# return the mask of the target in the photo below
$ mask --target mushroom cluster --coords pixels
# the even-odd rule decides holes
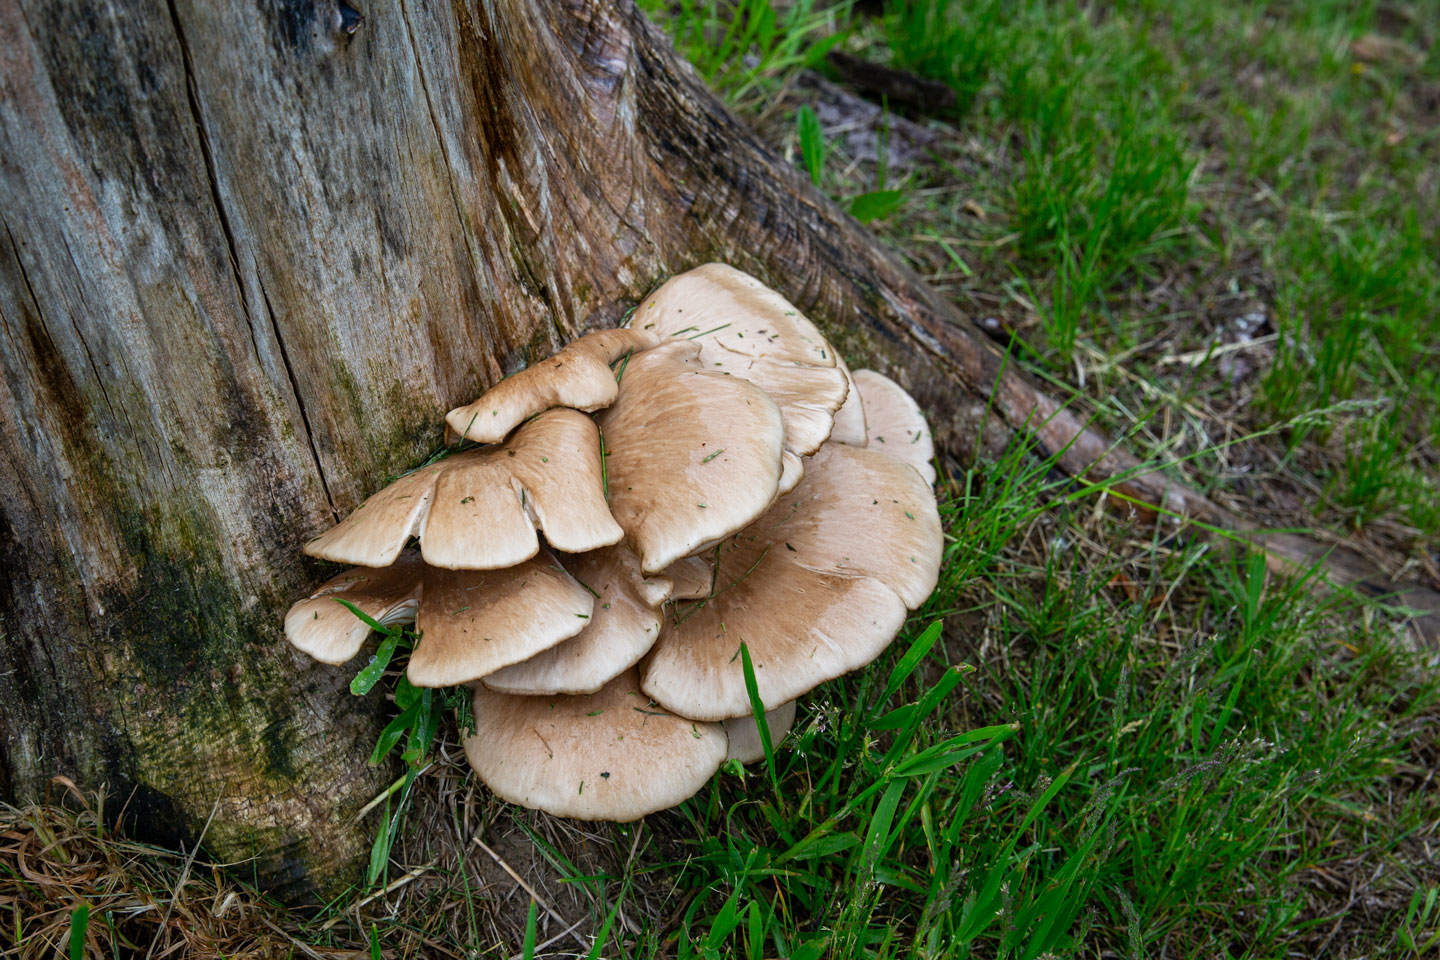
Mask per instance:
[[[312,556],[355,565],[291,607],[284,626],[290,643],[323,663],[340,664],[357,655],[370,629],[340,599],[382,624],[414,622],[419,639],[406,667],[409,681],[420,687],[471,686],[475,727],[463,744],[470,764],[495,794],[508,801],[580,819],[627,821],[676,804],[697,792],[729,757],[751,763],[763,756],[739,649],[744,643],[775,742],[791,728],[798,696],[877,657],[936,585],[942,547],[929,431],[919,407],[896,383],[870,370],[850,371],[816,327],[780,295],[734,267],[712,263],[672,278],[640,304],[628,327],[588,334],[446,415],[453,432],[480,445],[403,475],[304,548]]]

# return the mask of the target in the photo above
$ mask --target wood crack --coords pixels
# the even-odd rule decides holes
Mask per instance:
[[[174,0],[167,0],[167,6],[181,53],[186,82],[187,99],[203,159],[212,201],[226,243],[231,271],[246,322],[250,329],[252,340],[259,355],[247,293],[239,271],[237,245],[219,188],[218,175],[200,105],[191,52],[183,31]]]
[[[467,228],[452,162],[447,144],[434,108],[420,50],[414,35],[407,4],[401,4],[402,17],[415,61],[416,70],[434,134],[445,164],[447,184],[455,209],[458,225],[461,229],[472,270],[478,274],[479,256],[473,245],[471,232]]]
[[[257,266],[255,271],[257,282],[283,365],[285,369],[301,418],[302,423],[316,469],[325,497],[333,518],[337,524],[342,517],[336,506],[326,477],[305,406],[302,399],[298,383],[270,300]]]
[[[37,295],[22,258],[20,248],[8,224],[4,219],[0,217],[0,225],[4,226],[15,262],[26,291],[41,327],[49,338],[49,326],[40,307],[41,300]],[[105,403],[112,416],[118,418],[115,408],[110,399],[93,354],[80,329],[72,316],[71,325],[87,359],[88,364]],[[78,274],[79,270],[67,241],[65,245],[72,267]]]
[[[242,311],[258,361],[263,364],[252,312],[244,281],[240,273],[238,247],[219,186],[218,173],[202,113],[192,55],[174,0],[167,0],[167,6],[179,48],[186,80],[187,99],[204,163],[213,206],[226,244],[230,268]],[[281,335],[279,326],[265,290],[258,265],[252,261],[256,281],[262,295],[280,356],[301,421],[315,468],[330,511],[338,523],[339,517],[324,471],[301,393]]]

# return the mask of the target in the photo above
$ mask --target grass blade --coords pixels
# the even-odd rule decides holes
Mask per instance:
[[[809,105],[800,106],[796,114],[796,129],[803,161],[812,181],[816,186],[820,186],[823,176],[826,148],[823,132],[817,116]]]
[[[90,908],[87,904],[83,904],[71,910],[68,946],[68,953],[70,960],[83,960]]]
[[[891,827],[899,801],[907,784],[905,779],[896,779],[889,785],[873,812],[862,849],[858,881],[863,883],[873,877],[876,866],[888,851]]]
[[[537,912],[537,902],[531,898],[527,913],[522,954],[524,960],[533,960],[535,953],[537,936],[536,932]]]
[[[352,694],[361,696],[369,693],[380,680],[391,661],[403,634],[397,629],[385,635],[371,660],[360,670],[352,680],[350,687]],[[357,608],[345,601],[340,601],[364,619],[370,619],[361,615]]]
[[[387,795],[383,815],[373,843],[367,874],[367,885],[373,887],[377,881],[383,876],[388,862],[391,845],[390,838],[390,803]]]
[[[911,644],[905,653],[892,669],[884,689],[877,702],[882,705],[899,690],[901,686],[929,653],[942,634],[942,621],[936,620],[929,625]]]
[[[765,707],[758,693],[758,686],[747,644],[742,642],[740,649],[746,689],[763,748],[769,777],[774,791],[777,803],[783,805],[778,785],[778,780],[771,736],[765,716]]]

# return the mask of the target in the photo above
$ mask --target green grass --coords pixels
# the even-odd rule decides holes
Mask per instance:
[[[1435,872],[1440,668],[1377,608],[1269,575],[1260,556],[1100,509],[1105,487],[1077,487],[1018,440],[943,484],[947,550],[939,589],[879,662],[803,697],[794,730],[751,769],[723,771],[700,796],[640,824],[579,827],[479,799],[445,723],[431,752],[435,703],[397,696],[410,771],[433,756],[434,774],[403,779],[398,814],[385,807],[371,889],[423,862],[431,872],[367,909],[387,951],[540,957],[577,948],[528,898],[506,899],[478,879],[466,836],[520,836],[593,957],[1153,957],[1426,956],[1440,940]],[[806,1],[774,8],[765,0],[645,0],[683,51],[729,101],[969,314],[998,317],[1019,339],[1015,358],[1102,426],[1196,485],[1276,526],[1313,527],[1424,571],[1440,533],[1434,436],[1440,420],[1439,122],[1424,98],[1440,88],[1440,18],[1426,8],[1331,2],[999,2],[889,4],[878,18]],[[934,156],[902,167],[892,162],[887,115],[877,157],[851,157],[785,82],[835,46],[951,84],[957,104],[947,117],[914,119],[942,133]],[[1238,351],[1250,373],[1220,373],[1229,316],[1261,312],[1272,330],[1265,351]],[[1377,31],[1419,52],[1362,62],[1349,44]],[[341,944],[343,927],[319,929],[312,943]]]
[[[1387,864],[1392,875],[1370,895],[1397,908],[1347,930],[1346,949],[1389,950],[1436,933],[1423,872],[1405,859],[1406,843],[1432,830],[1440,809],[1433,795],[1404,793],[1434,762],[1440,687],[1433,656],[1409,652],[1380,618],[1267,575],[1262,558],[1182,541],[1127,540],[1124,526],[1092,510],[1102,488],[1077,489],[1019,444],[946,483],[942,509],[948,540],[940,587],[879,662],[804,696],[794,730],[759,765],[718,775],[699,796],[640,825],[596,825],[579,847],[557,842],[548,817],[501,805],[496,817],[522,831],[563,883],[584,892],[593,957],[1004,957],[1081,956],[1285,957],[1301,943],[1313,948],[1341,918],[1344,905],[1316,876]],[[472,896],[466,870],[442,859],[434,879],[379,936],[388,947],[424,940],[464,950],[487,942],[457,906]],[[415,813],[391,842],[426,842],[434,819]],[[536,946],[531,920],[499,947],[507,956]],[[577,865],[578,854],[595,843],[616,853],[599,867]],[[660,888],[664,910],[640,891]],[[462,837],[479,824],[455,824]]]
[[[1114,377],[1079,384],[1103,427],[1122,435],[1158,416],[1186,416],[1197,404],[1233,410],[1236,387],[1223,376],[1176,378],[1171,357],[1216,345],[1225,318],[1212,313],[1217,302],[1248,298],[1265,317],[1274,343],[1254,355],[1238,413],[1208,417],[1229,432],[1296,420],[1309,425],[1291,438],[1284,471],[1304,470],[1289,486],[1318,507],[1301,522],[1363,535],[1417,555],[1440,540],[1433,485],[1440,414],[1440,183],[1433,159],[1439,155],[1440,19],[1433,7],[1335,3],[1075,2],[920,0],[887,4],[883,17],[852,19],[844,43],[851,51],[949,83],[958,95],[955,112],[940,119],[973,145],[909,172],[901,211],[879,230],[973,314],[995,315],[1017,331],[1020,361],[1050,379],[1121,356],[1134,377],[1118,394]],[[867,166],[835,158],[824,186],[842,202],[862,188]],[[1387,405],[1394,414],[1377,422],[1364,405],[1317,425],[1309,414],[1349,401]],[[1383,37],[1380,57],[1350,45]],[[1354,468],[1363,462],[1406,464],[1388,472]]]
[[[743,106],[778,75],[817,64],[841,37],[833,28],[847,15],[849,3],[830,5],[808,0],[799,0],[778,10],[767,0],[739,0],[721,5],[703,0],[682,0],[672,8],[663,0],[641,0],[640,7],[666,24],[677,49],[697,67],[717,91],[734,105]]]
[[[938,0],[892,4],[879,29],[893,65],[949,82],[957,92],[961,124],[973,110],[979,121],[1016,145],[1020,165],[1003,201],[1009,208],[1019,271],[1028,293],[1049,294],[1038,297],[1046,344],[1060,363],[1066,364],[1081,330],[1094,321],[1098,300],[1117,283],[1150,270],[1157,258],[1184,244],[1192,214],[1188,185],[1195,165],[1174,122],[1178,85],[1171,66],[1140,32],[1130,31],[1124,22],[1094,25],[1078,4],[986,2],[961,6]],[[1027,278],[1047,273],[1053,282],[1042,285]]]
[[[1388,640],[1348,626],[1343,611],[1315,602],[1303,585],[1270,583],[1259,558],[1211,556],[1202,546],[1167,551],[1154,544],[1092,566],[1064,542],[1046,542],[1029,563],[1002,563],[1016,533],[1036,520],[1035,488],[1018,457],[972,471],[946,510],[953,539],[941,589],[883,661],[812,695],[789,745],[778,753],[778,789],[718,780],[709,798],[684,808],[698,846],[687,862],[708,899],[693,901],[679,942],[703,941],[728,918],[754,911],[764,946],[737,929],[728,956],[797,955],[804,944],[824,939],[824,956],[1038,956],[1106,943],[1144,957],[1166,944],[1178,956],[1284,956],[1285,942],[1311,922],[1303,896],[1305,871],[1363,852],[1383,857],[1404,832],[1375,830],[1366,815],[1437,705],[1437,681]],[[946,615],[984,630],[953,629],[943,642],[924,625]],[[1139,567],[1147,579],[1115,586]],[[976,636],[990,634],[986,657]]]

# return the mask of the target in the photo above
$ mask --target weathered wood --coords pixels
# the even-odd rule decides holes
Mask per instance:
[[[359,860],[365,831],[347,820],[385,777],[364,764],[382,708],[344,693],[347,672],[305,663],[279,640],[282,611],[323,573],[297,548],[440,440],[443,412],[586,328],[612,324],[658,279],[715,258],[754,272],[809,311],[849,354],[895,374],[934,415],[939,442],[969,448],[992,388],[1001,428],[1026,426],[1076,474],[1114,472],[1130,463],[982,345],[963,317],[730,115],[628,2],[519,0],[373,6],[358,31],[333,0],[0,0],[0,441],[5,451],[0,500],[0,735],[5,793],[32,797],[58,772],[129,795],[137,826],[151,835],[193,836],[220,797],[207,842],[221,858],[263,853],[259,874],[292,893]],[[1135,494],[1204,517],[1219,509],[1153,474],[1131,482]]]

